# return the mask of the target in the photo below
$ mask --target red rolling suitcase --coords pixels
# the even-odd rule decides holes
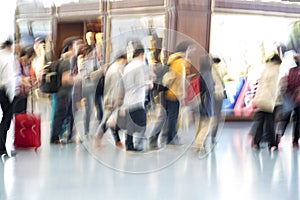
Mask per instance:
[[[23,113],[19,114],[15,114],[15,131],[14,146],[17,148],[37,148],[41,146],[41,119],[39,115],[32,114],[28,113]]]
[[[33,113],[33,99],[32,94],[30,98],[31,100],[31,113],[25,113],[15,114],[14,119],[15,127],[15,131],[14,146],[17,148],[34,148],[36,149],[41,146],[41,119],[40,115],[36,114]]]

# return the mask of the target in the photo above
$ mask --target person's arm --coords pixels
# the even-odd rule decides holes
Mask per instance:
[[[61,81],[63,86],[67,86],[72,85],[77,81],[80,81],[81,80],[80,75],[73,75],[71,72],[70,66],[70,62],[65,60],[63,61],[62,62],[60,68],[61,66]]]

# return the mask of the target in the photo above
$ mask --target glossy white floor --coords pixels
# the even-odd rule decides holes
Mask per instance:
[[[295,200],[300,199],[299,190],[299,151],[291,148],[291,129],[289,128],[282,142],[282,146],[278,152],[271,153],[265,148],[254,152],[248,145],[246,137],[252,123],[246,122],[226,122],[221,130],[218,142],[214,149],[207,157],[200,159],[190,146],[192,127],[189,132],[180,133],[186,141],[183,145],[168,147],[161,150],[142,153],[130,153],[114,147],[110,135],[106,134],[101,148],[94,148],[91,140],[85,140],[80,144],[56,145],[49,145],[49,124],[50,108],[48,100],[37,105],[37,111],[42,115],[42,146],[37,152],[30,150],[19,150],[16,156],[0,164],[0,200],[37,200],[68,199],[72,200],[91,199],[147,199],[151,200],[162,199],[180,199],[245,200],[259,200],[276,199]],[[76,126],[80,129],[81,125]]]

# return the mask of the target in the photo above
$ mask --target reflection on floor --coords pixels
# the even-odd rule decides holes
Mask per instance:
[[[218,142],[212,152],[202,159],[194,152],[189,139],[194,134],[182,131],[181,136],[187,140],[180,146],[169,146],[160,150],[141,153],[129,153],[115,147],[108,132],[105,137],[100,148],[94,147],[91,139],[81,138],[83,140],[81,144],[49,145],[49,123],[50,109],[47,101],[38,105],[38,110],[42,115],[42,147],[36,152],[32,150],[18,150],[16,157],[11,158],[0,164],[0,200],[37,200],[68,199],[72,200],[91,199],[145,199],[149,200],[164,199],[180,199],[245,200],[252,200],[283,199],[294,200],[299,199],[299,168],[298,164],[299,150],[291,148],[291,131],[290,126],[282,141],[282,146],[278,152],[270,153],[266,147],[256,152],[250,148],[246,137],[252,123],[246,122],[226,122],[222,128]]]

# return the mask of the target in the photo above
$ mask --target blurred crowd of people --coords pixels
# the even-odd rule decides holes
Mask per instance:
[[[69,37],[63,42],[59,68],[59,72],[61,79],[61,86],[58,92],[50,95],[38,91],[45,65],[48,63],[45,49],[47,44],[44,38],[36,38],[33,45],[20,48],[20,51],[15,51],[17,46],[11,39],[6,41],[1,52],[1,73],[1,104],[3,115],[1,126],[1,154],[6,152],[5,144],[7,134],[13,115],[27,111],[27,101],[31,90],[35,91],[35,95],[39,97],[51,97],[51,113],[50,132],[50,144],[70,143],[75,142],[74,125],[74,118],[80,105],[84,103],[84,134],[94,136],[95,144],[100,145],[103,134],[110,128],[112,132],[117,147],[123,146],[120,135],[119,130],[126,130],[125,147],[127,151],[143,151],[147,149],[158,149],[166,145],[180,143],[177,133],[178,127],[178,118],[180,114],[180,108],[184,106],[185,81],[189,78],[191,65],[188,54],[193,44],[189,41],[181,42],[167,59],[161,59],[162,51],[161,42],[152,50],[147,49],[140,41],[130,41],[131,48],[126,47],[118,53],[112,62],[108,64],[103,62],[102,47],[97,45],[91,34],[87,34],[88,39],[86,45],[82,37]],[[157,117],[151,137],[147,139],[149,146],[145,148],[145,133],[147,125],[147,113],[152,105],[156,106]],[[207,127],[211,122],[207,121],[204,133],[200,124],[197,131],[201,133],[197,145],[197,149],[204,150],[205,139],[209,131]],[[96,133],[90,133],[90,122],[94,108],[97,108],[97,118],[99,125]],[[210,99],[207,111],[202,115],[210,118],[213,114],[212,106],[213,101]],[[210,71],[213,64],[209,62],[209,58],[203,62],[207,67],[206,71]],[[218,126],[217,117],[214,121],[214,127]],[[202,87],[204,91],[206,81],[202,81]],[[211,98],[206,91],[206,98]],[[207,87],[213,92],[215,88]],[[212,80],[212,75],[206,76]],[[125,50],[130,48],[132,53]],[[63,137],[66,132],[68,137]],[[162,115],[166,111],[166,116]]]
[[[183,107],[188,107],[196,126],[194,149],[201,154],[206,153],[206,144],[209,133],[212,139],[210,143],[215,144],[218,130],[218,126],[222,116],[222,104],[226,96],[225,85],[223,81],[224,76],[219,67],[221,59],[207,54],[199,56],[197,66],[189,58],[191,52],[195,50],[195,45],[190,41],[183,41],[177,45],[173,52],[163,52],[161,38],[154,38],[153,48],[145,47],[140,40],[128,42],[128,46],[118,52],[111,63],[104,63],[103,54],[103,45],[95,43],[95,35],[87,34],[87,42],[80,36],[69,37],[63,41],[58,72],[61,78],[61,86],[55,94],[44,94],[39,91],[39,87],[45,65],[50,61],[46,54],[46,42],[44,38],[36,38],[33,45],[20,48],[11,40],[5,41],[0,52],[0,100],[2,112],[0,149],[1,154],[6,153],[5,145],[7,134],[14,114],[27,111],[27,101],[31,90],[38,96],[51,96],[51,144],[71,143],[75,142],[74,119],[80,106],[84,103],[84,135],[93,137],[94,145],[100,145],[104,134],[110,129],[117,147],[123,146],[119,130],[125,130],[125,150],[130,151],[139,151],[154,150],[162,148],[166,145],[176,145],[181,143],[177,133],[181,125],[179,120]],[[261,75],[259,79],[253,102],[255,109],[253,123],[250,134],[252,147],[257,149],[264,140],[268,142],[270,150],[276,150],[290,120],[294,123],[293,134],[293,146],[298,147],[300,115],[300,97],[298,77],[291,76],[292,69],[299,66],[299,56],[294,52],[285,52],[281,49],[277,49],[266,61]],[[185,102],[185,95],[190,81],[195,76],[199,77],[200,92],[195,91],[196,102],[190,105]],[[149,137],[145,136],[148,120],[147,113],[155,107],[155,121]],[[98,126],[96,133],[91,133],[90,124],[94,108],[96,110]]]

